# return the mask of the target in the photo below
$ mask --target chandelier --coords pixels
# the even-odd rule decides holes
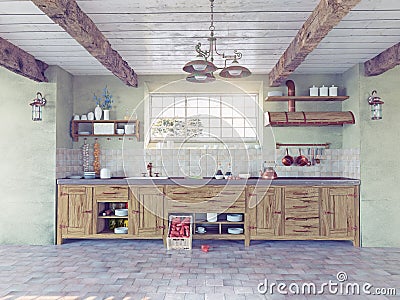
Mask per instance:
[[[185,64],[183,68],[184,71],[191,74],[187,76],[186,80],[190,82],[201,83],[213,82],[215,79],[213,72],[217,71],[218,69],[222,69],[219,75],[225,78],[243,78],[251,75],[250,70],[245,67],[239,65],[238,60],[242,58],[242,54],[236,50],[234,50],[232,55],[227,55],[224,53],[219,53],[217,50],[217,39],[214,34],[215,29],[214,22],[214,0],[210,0],[211,14],[210,37],[208,38],[209,44],[209,50],[202,50],[200,41],[195,47],[195,49],[198,54],[196,59]],[[214,63],[214,55],[216,54],[224,59],[224,67],[217,67]],[[227,67],[227,61],[232,63]]]

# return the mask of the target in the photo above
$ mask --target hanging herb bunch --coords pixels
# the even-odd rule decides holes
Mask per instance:
[[[96,94],[94,94],[93,98],[96,103],[96,105],[98,105],[104,110],[110,110],[114,101],[113,100],[112,95],[108,89],[106,85],[105,87],[101,96],[101,97],[96,96]]]

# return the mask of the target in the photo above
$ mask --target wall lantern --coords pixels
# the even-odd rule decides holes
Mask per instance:
[[[35,99],[34,98],[30,104],[32,107],[32,120],[35,121],[41,121],[42,119],[42,107],[45,106],[45,105],[47,101],[42,95],[40,92],[38,92]]]
[[[368,97],[368,102],[370,106],[371,112],[371,119],[374,120],[378,120],[382,119],[382,106],[384,103],[378,95],[377,97],[377,92],[378,91],[374,90],[372,91],[372,95]]]

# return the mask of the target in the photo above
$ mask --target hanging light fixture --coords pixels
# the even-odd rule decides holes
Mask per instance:
[[[30,105],[32,108],[32,120],[35,121],[41,121],[42,119],[42,107],[45,106],[45,105],[47,101],[42,95],[40,92],[37,92],[36,98],[31,101]]]
[[[245,67],[239,65],[238,60],[242,58],[242,54],[235,49],[233,55],[226,55],[217,51],[217,40],[214,34],[215,29],[214,22],[214,0],[210,0],[211,13],[210,36],[208,39],[209,43],[209,50],[201,50],[201,43],[198,43],[195,47],[195,49],[198,54],[197,59],[186,63],[182,70],[191,74],[185,79],[190,82],[203,83],[211,82],[215,80],[214,74],[212,73],[219,69],[223,70],[218,74],[225,78],[243,78],[251,75],[250,70]],[[224,59],[224,67],[217,67],[214,63],[214,53]],[[227,61],[231,61],[231,65],[227,66]]]

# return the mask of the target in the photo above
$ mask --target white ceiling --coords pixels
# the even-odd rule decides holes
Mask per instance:
[[[139,75],[150,74],[183,74],[182,68],[185,62],[194,59],[196,54],[194,47],[198,41],[208,46],[210,18],[209,0],[132,0],[77,0],[79,6],[95,23],[112,45]],[[215,24],[218,48],[221,53],[232,54],[235,48],[244,54],[240,62],[256,74],[268,74],[286,49],[317,4],[320,0],[215,0]],[[342,73],[355,64],[362,63],[400,41],[400,0],[362,0],[322,41],[295,72],[316,74],[327,73]],[[0,36],[50,65],[57,65],[75,75],[107,75],[112,74],[94,58],[80,45],[41,11],[30,1],[0,1]],[[222,65],[221,60],[216,60],[216,65]]]

